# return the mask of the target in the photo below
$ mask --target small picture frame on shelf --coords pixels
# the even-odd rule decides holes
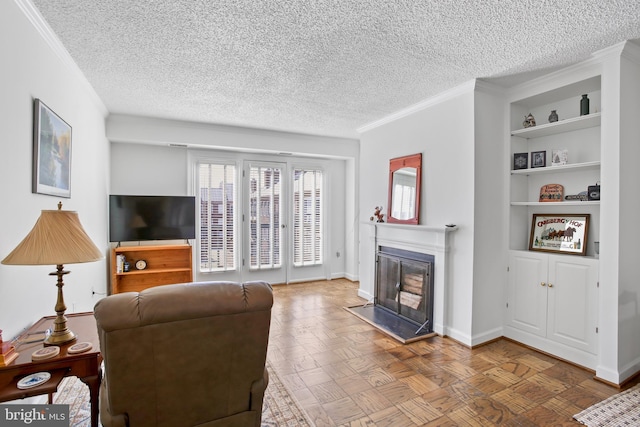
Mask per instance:
[[[531,168],[537,168],[546,167],[546,151],[534,151],[536,152],[531,152]]]
[[[517,170],[526,169],[528,168],[528,153],[514,153],[513,158],[513,170]]]
[[[560,166],[568,164],[568,150],[566,149],[555,149],[552,152],[551,166]]]
[[[586,255],[588,231],[590,214],[532,214],[532,221],[529,248],[530,251],[539,251],[578,255]]]

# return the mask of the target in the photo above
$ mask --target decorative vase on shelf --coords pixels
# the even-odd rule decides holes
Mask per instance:
[[[587,96],[587,94],[583,94],[581,99],[580,102],[580,115],[588,115],[589,113],[589,100]]]
[[[548,119],[550,123],[557,122],[559,118],[557,113],[556,110],[552,110],[550,115]]]

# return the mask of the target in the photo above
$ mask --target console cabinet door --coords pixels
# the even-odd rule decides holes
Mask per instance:
[[[508,324],[513,327],[542,337],[546,337],[547,329],[547,275],[548,255],[531,252],[510,251],[509,276],[508,305],[507,314]]]
[[[578,257],[558,256],[549,256],[548,305],[548,323],[547,338],[587,352],[595,354],[597,350],[597,336],[596,332],[597,318],[598,261],[594,259]]]

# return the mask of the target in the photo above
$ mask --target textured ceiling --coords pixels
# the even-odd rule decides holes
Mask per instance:
[[[504,85],[512,84],[538,70],[549,69],[585,59],[590,53],[625,40],[640,38],[640,0],[437,0],[425,1],[355,0],[32,0],[111,112],[344,137],[357,137],[356,129],[479,76]]]

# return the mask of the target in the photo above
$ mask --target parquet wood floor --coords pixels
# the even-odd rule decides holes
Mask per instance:
[[[342,308],[366,302],[357,296],[357,284],[343,279],[336,280],[274,286],[274,302],[269,350],[270,361],[287,387],[318,427],[331,426],[572,426],[580,425],[571,418],[574,414],[616,393],[620,390],[593,379],[593,373],[504,339],[473,349],[464,346],[451,339],[438,336],[404,345],[389,337]]]

